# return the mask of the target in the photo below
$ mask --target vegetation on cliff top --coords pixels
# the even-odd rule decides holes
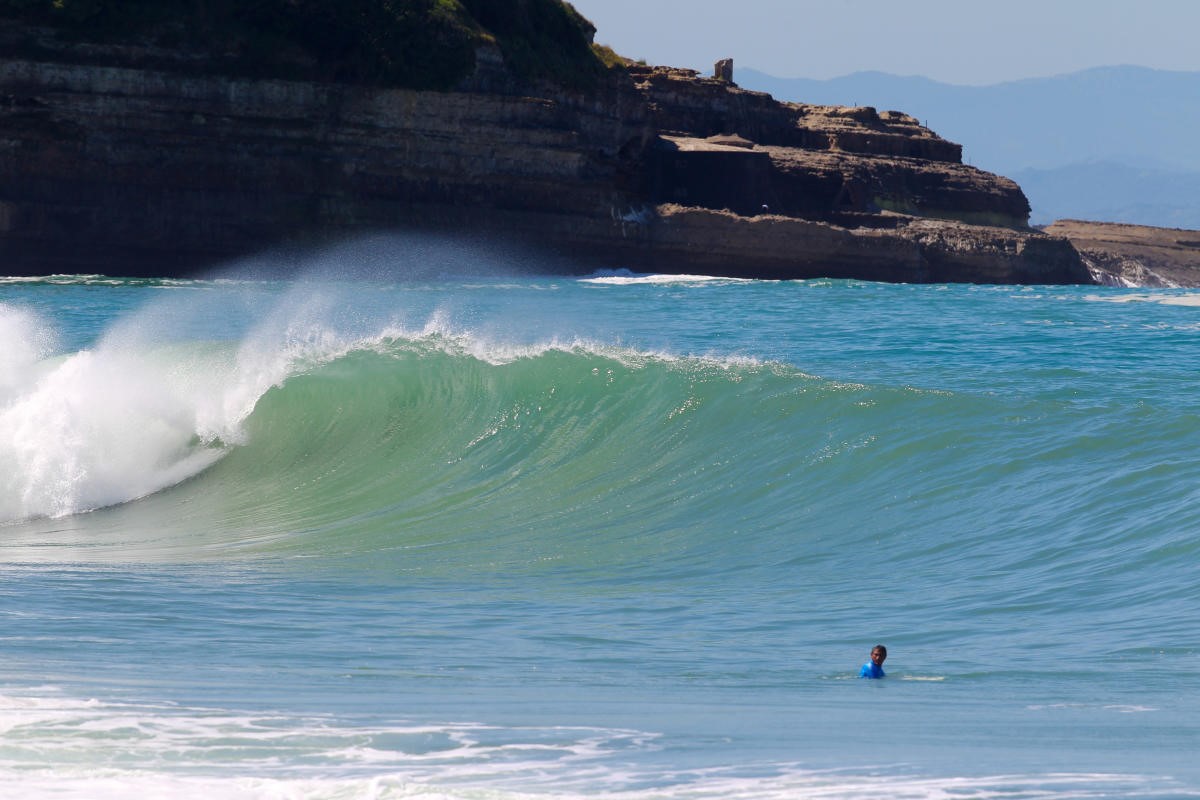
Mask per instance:
[[[473,73],[477,47],[497,45],[509,70],[522,80],[547,80],[580,89],[594,83],[614,61],[610,54],[592,44],[595,27],[564,0],[257,0],[0,0],[0,16],[55,28],[65,37],[105,44],[148,44],[204,51],[213,66],[252,76],[318,80],[421,89],[452,89]]]

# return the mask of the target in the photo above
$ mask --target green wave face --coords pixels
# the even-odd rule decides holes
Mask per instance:
[[[997,298],[963,292],[963,327],[984,341],[937,356],[953,363],[928,375],[904,367],[927,362],[931,347],[918,326],[911,341],[859,347],[872,330],[848,321],[842,338],[828,338],[865,288],[723,286],[714,295],[751,292],[761,338],[790,335],[796,343],[779,358],[764,346],[752,358],[675,356],[593,331],[627,295],[591,284],[571,287],[573,306],[539,283],[520,303],[504,296],[497,321],[478,310],[495,289],[449,304],[438,291],[395,296],[359,290],[353,304],[336,305],[304,290],[296,301],[254,286],[242,289],[254,301],[238,306],[228,293],[209,293],[226,316],[132,311],[96,341],[55,349],[39,344],[41,325],[27,313],[0,313],[9,343],[0,391],[0,555],[10,562],[201,562],[410,575],[439,579],[554,577],[590,585],[676,580],[703,585],[785,586],[797,598],[877,576],[903,575],[916,587],[932,581],[966,610],[1004,601],[1005,576],[1053,563],[1055,593],[1063,599],[1091,591],[1098,569],[1140,552],[1138,569],[1186,577],[1196,550],[1178,539],[1200,521],[1180,474],[1179,442],[1194,438],[1200,419],[1176,378],[1191,360],[1159,360],[1166,377],[1144,372],[1126,389],[1092,377],[1073,345],[1046,340],[1063,358],[1017,370],[1037,344],[1021,297],[1003,299],[1004,326],[979,327],[970,309],[991,309]],[[701,290],[665,287],[663,319],[725,321],[723,306],[704,311]],[[805,334],[793,331],[811,309],[786,305],[831,290],[846,295]],[[714,335],[691,340],[675,334],[676,346],[688,352],[740,352]],[[1151,609],[1165,581],[1138,581],[1135,603]],[[834,374],[863,375],[861,384],[813,377],[783,361]],[[963,356],[988,343],[982,332],[1006,332],[989,357]],[[997,578],[994,596],[970,579],[982,565]],[[1114,306],[1088,301],[1079,313],[1085,322]],[[574,316],[557,328],[536,315],[558,316],[566,304]],[[171,290],[194,307],[208,294]],[[838,361],[819,361],[824,346]],[[939,308],[934,290],[920,296]],[[229,327],[237,339],[216,339]]]
[[[767,458],[737,442],[760,438],[766,447],[798,409],[796,391],[812,382],[800,375],[781,376],[766,368],[692,360],[672,361],[632,354],[550,349],[497,364],[432,343],[409,340],[353,352],[291,378],[263,394],[243,427],[244,443],[198,478],[141,504],[151,516],[186,502],[191,531],[224,550],[305,556],[391,554],[397,563],[426,564],[445,556],[457,563],[477,557],[476,569],[512,570],[618,561],[639,564],[675,546],[695,546],[694,520],[752,498],[738,496],[762,485],[762,471],[786,471],[794,459]],[[131,507],[112,511],[113,516],[141,515],[143,508]],[[773,395],[779,410],[767,410]]]
[[[869,399],[862,409],[891,401],[887,393],[819,381],[789,368],[697,358],[673,358],[618,349],[547,346],[502,355],[473,353],[478,344],[434,336],[376,339],[334,355],[292,365],[292,374],[265,389],[243,421],[225,436],[191,437],[190,448],[222,457],[191,478],[162,491],[99,511],[19,526],[30,539],[48,537],[97,555],[109,546],[123,558],[266,557],[356,557],[402,569],[437,570],[443,563],[501,572],[621,565],[649,569],[656,559],[700,561],[752,527],[754,541],[765,541],[789,519],[788,507],[843,469],[838,457],[870,439],[872,420],[845,413],[857,399]]]

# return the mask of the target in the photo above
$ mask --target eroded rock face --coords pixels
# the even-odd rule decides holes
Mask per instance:
[[[1005,227],[1025,228],[1031,207],[1018,186],[1013,181],[961,164],[961,146],[939,138],[911,116],[895,111],[878,112],[872,107],[828,107],[777,102],[767,94],[742,90],[719,80],[699,78],[693,71],[661,68],[633,68],[632,73],[651,110],[654,126],[677,145],[686,137],[711,141],[713,136],[734,134],[759,146],[772,162],[771,179],[759,197],[744,196],[732,187],[725,202],[704,202],[705,208],[743,210],[768,206],[773,212],[833,221],[839,213],[887,211]],[[702,174],[713,155],[696,155],[697,168],[690,169],[683,158],[671,155],[669,169],[674,173]],[[674,195],[657,192],[657,201],[691,203],[686,182],[680,182]],[[699,153],[703,148],[694,145],[675,149]],[[758,169],[748,157],[744,159],[748,169]]]
[[[104,271],[116,274],[182,274],[207,264],[284,242],[414,226],[492,232],[529,240],[558,254],[560,271],[620,266],[784,278],[830,276],[909,281],[1070,282],[1090,279],[1069,245],[1025,228],[1029,206],[1015,183],[961,164],[961,150],[899,112],[789,104],[685,71],[634,67],[587,94],[519,85],[506,76],[498,52],[483,53],[475,76],[455,92],[423,92],[194,74],[184,54],[157,53],[150,67],[141,56],[110,48],[94,60],[86,48],[59,52],[47,45],[43,58],[0,58],[0,258],[5,272]]]
[[[885,218],[878,226],[845,227],[826,222],[771,215],[752,217],[693,207],[668,205],[657,208],[654,216],[629,239],[630,259],[640,265],[662,271],[682,271],[683,267],[739,277],[786,279],[828,277],[915,283],[948,282],[1063,284],[1092,282],[1073,247],[1066,240],[1034,232],[897,216]]]
[[[361,89],[338,85],[186,76],[171,72],[8,60],[0,63],[0,112],[3,130],[0,152],[0,233],[8,268],[45,260],[66,265],[80,252],[126,269],[169,270],[242,253],[305,234],[394,227],[463,209],[564,213],[590,217],[619,205],[623,147],[638,153],[647,134],[645,116],[635,104],[619,115],[551,99],[516,95]]]
[[[1108,285],[1175,288],[1200,286],[1200,231],[1124,224],[1060,220],[1046,228],[1047,233],[1068,239],[1078,250],[1096,282]]]
[[[714,64],[714,78],[723,82],[733,84],[733,60],[728,58],[719,60]]]

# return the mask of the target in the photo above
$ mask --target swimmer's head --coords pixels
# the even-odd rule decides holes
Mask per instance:
[[[870,655],[871,661],[877,665],[882,666],[887,657],[887,648],[881,644],[877,644],[871,651]]]

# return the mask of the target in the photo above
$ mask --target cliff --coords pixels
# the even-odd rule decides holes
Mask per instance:
[[[1078,250],[1096,282],[1116,286],[1137,286],[1170,288],[1200,287],[1200,231],[1125,224],[1059,220],[1046,229],[1048,233],[1068,239]]]
[[[597,72],[585,86],[512,69],[517,51],[483,35],[476,41],[472,67],[447,91],[249,74],[209,53],[152,42],[80,41],[79,34],[0,18],[0,258],[5,272],[98,271],[119,274],[180,274],[277,244],[401,228],[485,231],[532,242],[559,255],[562,270],[588,270],[600,266],[780,278],[831,276],[903,281],[1087,282],[1092,279],[1068,241],[1028,229],[1028,203],[1015,183],[961,164],[961,150],[899,112],[789,104],[687,71],[630,65]]]

